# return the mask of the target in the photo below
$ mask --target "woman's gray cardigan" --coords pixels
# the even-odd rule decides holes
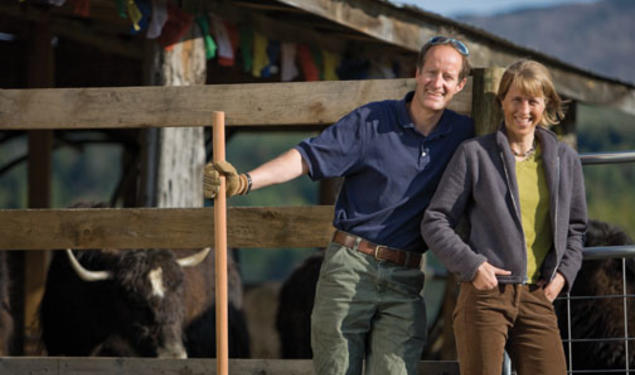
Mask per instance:
[[[527,283],[527,255],[521,219],[514,159],[503,126],[497,132],[466,141],[458,148],[446,169],[421,223],[421,232],[427,244],[451,272],[456,273],[462,281],[471,281],[475,276],[478,268],[485,260],[494,266],[513,272],[508,276],[497,276],[500,283]],[[536,134],[541,146],[545,174],[550,194],[550,216],[553,239],[553,246],[541,265],[541,277],[548,282],[559,272],[565,277],[569,290],[582,263],[583,235],[586,229],[587,217],[584,183],[581,165],[577,153],[568,146],[558,141],[555,134],[541,127],[536,127]],[[465,214],[470,225],[466,244],[453,229]]]

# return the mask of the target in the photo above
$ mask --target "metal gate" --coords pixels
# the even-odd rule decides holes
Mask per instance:
[[[635,373],[635,368],[631,368],[630,360],[631,354],[635,348],[633,344],[635,337],[629,336],[629,301],[635,297],[635,291],[628,289],[627,258],[635,258],[635,245],[623,246],[588,247],[584,249],[584,261],[598,260],[610,258],[621,258],[621,293],[614,294],[587,296],[573,296],[569,294],[557,300],[566,306],[566,337],[563,341],[567,354],[568,368],[568,374],[606,374],[619,373],[626,374]],[[591,317],[572,317],[571,312],[572,303],[583,301],[600,302],[600,300],[621,302],[622,307],[623,331],[618,335],[614,334],[606,337],[572,337],[572,318],[578,320],[587,319]],[[576,354],[575,344],[586,344],[592,345],[611,346],[608,344],[623,343],[624,357],[623,368],[615,369],[583,369],[573,368]],[[635,152],[619,152],[617,153],[581,154],[580,158],[583,165],[627,163],[635,161]],[[609,356],[616,353],[604,353]],[[587,353],[577,353],[577,355],[584,355]],[[593,322],[586,322],[592,325]]]

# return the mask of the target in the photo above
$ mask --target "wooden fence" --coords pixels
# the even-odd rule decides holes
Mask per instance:
[[[414,79],[218,85],[182,87],[147,87],[0,90],[0,130],[179,127],[211,126],[212,112],[218,110],[226,112],[228,126],[258,128],[322,127],[332,123],[356,107],[372,101],[402,97],[416,85]],[[110,208],[106,209],[38,209],[0,210],[0,250],[16,249],[35,250],[69,248],[81,249],[106,247],[123,248],[198,248],[214,245],[212,208]],[[231,207],[228,213],[228,246],[241,248],[320,247],[327,243],[332,232],[333,206],[303,206],[299,207]],[[0,358],[0,373],[95,374],[214,374],[215,360],[194,359],[182,360],[131,359],[17,358]],[[485,133],[496,127],[498,115],[493,95],[502,69],[475,69],[464,90],[455,97],[450,108],[460,113],[474,116],[478,133]],[[254,360],[230,360],[230,372],[236,374],[275,374],[284,375],[313,373],[310,361]],[[455,362],[421,362],[419,372],[428,374],[459,373]]]
[[[415,86],[414,79],[383,80],[217,85],[182,87],[148,87],[0,90],[0,130],[127,128],[211,126],[212,110],[223,110],[227,114],[227,126],[258,128],[283,128],[297,125],[322,127],[334,122],[354,108],[371,101],[401,97]],[[41,249],[113,247],[133,248],[154,247],[204,247],[213,245],[213,234],[209,230],[213,221],[210,208],[113,208],[109,209],[44,209],[0,210],[0,249]],[[228,245],[232,247],[310,247],[323,246],[331,235],[332,206],[306,206],[302,207],[264,207],[230,208],[228,215]],[[491,79],[491,69],[477,69],[462,92],[455,97],[450,108],[460,113],[469,114],[474,106],[480,110],[473,114],[479,129],[491,129],[491,104],[472,106],[473,87],[483,92],[474,94],[475,102],[493,102],[493,95],[484,91],[482,82]]]

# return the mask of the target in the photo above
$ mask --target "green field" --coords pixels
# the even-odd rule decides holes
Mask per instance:
[[[632,238],[635,234],[635,216],[632,211],[635,206],[635,163],[617,165],[590,165],[584,167],[585,182],[589,212],[589,217],[609,222],[620,226],[628,232]],[[578,106],[578,149],[580,153],[623,151],[635,151],[635,116],[630,116],[617,111],[586,106]]]

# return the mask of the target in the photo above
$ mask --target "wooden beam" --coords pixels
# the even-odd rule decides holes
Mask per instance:
[[[28,2],[3,2],[0,5],[0,13],[9,15],[32,21],[37,20],[38,16],[45,12],[49,13],[54,18],[81,19],[93,25],[100,24],[100,28],[104,30],[108,29],[114,32],[123,32],[127,34],[131,24],[130,18],[123,18],[118,14],[117,3],[111,0],[91,0],[90,5],[90,16],[86,18],[75,13],[73,2],[66,2],[62,7],[54,6],[44,6],[41,4],[31,4]]]
[[[24,277],[24,351],[26,355],[35,354],[34,348],[39,340],[39,331],[40,333],[38,314],[41,299],[44,293],[46,278],[50,255],[48,251],[37,250],[35,251],[23,252],[25,258]],[[53,130],[37,130],[28,132],[28,162],[27,166],[28,184],[28,204],[30,208],[50,208],[52,175],[52,162]]]
[[[374,37],[382,41],[397,45],[416,52],[428,38],[434,34],[420,27],[421,22],[391,6],[382,4],[378,1],[349,0],[345,2],[334,0],[277,0],[278,2],[301,9]]]
[[[54,33],[67,39],[80,43],[92,46],[104,52],[124,57],[141,61],[143,58],[143,39],[136,37],[130,37],[124,38],[115,34],[110,35],[105,33],[101,33],[93,27],[87,26],[80,21],[61,19],[55,19],[51,26]]]
[[[128,208],[124,209],[84,209],[0,210],[0,250],[14,249],[113,248],[200,248],[213,245],[214,237],[212,231],[214,221],[211,208]],[[325,247],[332,234],[333,206],[299,206],[295,207],[231,207],[228,211],[228,243],[229,247],[254,248],[307,247]]]
[[[358,31],[384,42],[392,44],[413,52],[418,51],[430,37],[440,34],[458,37],[467,43],[471,52],[470,60],[473,66],[478,67],[507,66],[512,62],[521,58],[530,58],[540,61],[550,69],[558,91],[574,100],[599,105],[611,106],[635,115],[635,86],[604,77],[561,61],[555,58],[537,51],[514,44],[504,39],[478,29],[438,15],[409,7],[400,8],[385,1],[351,0],[346,1],[336,0],[276,0],[280,3],[298,8]]]
[[[129,36],[130,21],[118,19],[117,23],[113,23],[117,16],[113,5],[112,9],[108,9],[108,13],[113,13],[107,24],[97,24],[104,21],[95,17],[95,13],[101,14],[100,8],[106,3],[100,2],[91,4],[91,12],[93,16],[88,20],[77,20],[70,7],[66,6],[61,8],[53,7],[44,10],[39,7],[29,6],[21,6],[16,3],[9,5],[0,5],[0,13],[16,19],[36,22],[44,17],[50,17],[50,29],[52,34],[77,42],[93,46],[105,52],[139,60],[143,59],[142,37],[135,37]],[[127,36],[122,39],[121,35]]]
[[[272,11],[276,11],[292,13],[303,13],[303,11],[299,9],[287,6],[276,4],[257,3],[253,2],[236,0],[231,3],[236,6],[251,9],[257,10]]]
[[[28,159],[27,167],[28,189],[28,208],[50,208],[52,166],[53,130],[37,130],[28,132]],[[24,353],[32,354],[40,332],[38,314],[39,305],[44,292],[49,258],[48,251],[39,251],[25,252],[24,282]],[[49,13],[44,13],[40,19],[31,23],[31,31],[28,37],[27,74],[27,85],[31,88],[46,88],[54,86],[55,64]]]
[[[348,41],[345,39],[334,38],[330,35],[326,35],[315,30],[315,25],[308,27],[304,24],[291,18],[283,23],[277,19],[252,13],[242,14],[242,19],[253,26],[255,30],[266,30],[266,35],[270,38],[287,42],[292,42],[298,44],[305,44],[335,52],[342,54],[349,48]]]
[[[317,17],[301,9],[283,5],[289,10],[296,12],[298,14],[286,17],[284,23],[278,22],[281,16],[275,13],[267,12],[263,13],[244,9],[237,1],[225,0],[214,3],[213,11],[231,22],[238,24],[250,24],[257,30],[266,31],[266,35],[275,40],[304,44],[342,54],[350,52],[352,47],[359,56],[365,56],[372,59],[406,53],[412,55],[412,66],[414,67],[417,54],[410,51],[405,51],[400,47],[390,44],[364,33],[322,17]],[[350,42],[356,42],[353,47]]]
[[[355,108],[372,101],[401,98],[416,85],[414,79],[305,82],[286,83],[205,85],[186,87],[149,87],[83,88],[28,90],[0,90],[0,130],[35,129],[131,128],[199,126],[211,126],[211,111],[224,111],[227,115],[227,126],[314,125],[331,124]],[[469,114],[471,107],[471,79],[466,88],[454,98],[450,107],[460,113]]]
[[[204,374],[209,375],[216,375],[216,359],[186,359],[130,358],[106,358],[34,357],[2,357],[0,361],[0,374],[38,374],[59,375],[69,374],[82,375],[105,374],[136,375]],[[314,374],[312,360],[243,359],[229,359],[229,366],[230,374],[270,374],[285,375]],[[457,361],[420,361],[417,370],[417,374],[434,375],[459,375]]]
[[[479,68],[473,70],[473,89],[472,94],[473,98],[472,117],[474,119],[476,135],[483,135],[496,131],[502,120],[502,111],[496,99],[499,84],[503,74],[504,68],[487,68],[485,69]]]

